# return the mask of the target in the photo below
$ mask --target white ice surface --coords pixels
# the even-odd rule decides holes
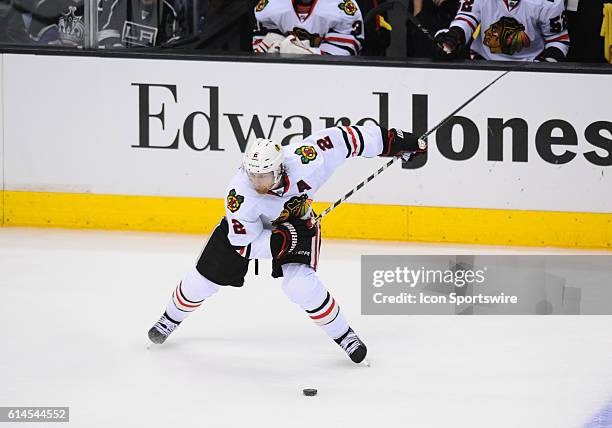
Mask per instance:
[[[0,406],[70,406],[70,427],[351,427],[513,427],[582,427],[612,396],[612,317],[590,316],[563,317],[499,316],[360,316],[360,254],[509,253],[505,248],[375,243],[362,241],[324,241],[320,275],[343,308],[346,317],[367,344],[372,367],[355,366],[283,293],[265,265],[257,278],[250,273],[243,289],[224,288],[187,319],[163,346],[148,350],[147,330],[161,314],[174,286],[199,255],[205,236],[9,228],[0,228]],[[319,389],[318,397],[303,397],[300,391],[307,386]],[[553,253],[552,249],[520,249],[520,253]]]

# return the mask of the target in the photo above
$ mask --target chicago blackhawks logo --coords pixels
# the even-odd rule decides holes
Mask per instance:
[[[232,213],[237,211],[240,207],[244,200],[243,196],[237,194],[235,189],[231,189],[227,197],[227,207]]]
[[[294,153],[300,156],[301,156],[301,161],[303,164],[307,164],[317,158],[317,153],[314,148],[315,147],[309,146],[302,146],[297,149],[296,149]]]
[[[270,0],[259,0],[255,8],[256,12],[260,12],[268,5],[269,1]]]
[[[344,0],[337,6],[348,15],[351,16],[356,15],[354,14],[358,11],[356,4],[351,0]]]
[[[301,218],[305,216],[308,212],[312,203],[312,199],[309,199],[308,195],[304,193],[304,194],[290,198],[284,205],[284,208],[277,219],[273,221],[273,225],[278,225],[292,218]]]
[[[312,34],[306,30],[295,26],[292,32],[298,39],[303,40],[309,40],[311,47],[319,47],[323,39],[318,33]]]
[[[525,31],[525,27],[515,19],[511,17],[503,17],[487,29],[484,34],[484,44],[489,47],[491,53],[512,55],[520,51],[525,47],[529,47],[531,42]]]

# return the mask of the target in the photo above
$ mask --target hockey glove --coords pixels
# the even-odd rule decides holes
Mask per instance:
[[[458,57],[462,46],[465,44],[465,35],[462,29],[458,27],[451,27],[448,29],[443,29],[437,32],[434,38],[434,57],[438,59],[453,59]]]
[[[406,162],[416,154],[425,153],[427,152],[427,142],[424,140],[418,139],[415,135],[408,132],[393,128],[389,129],[388,131],[382,128],[383,138],[383,151],[380,156],[385,157],[401,156]]]
[[[278,53],[280,49],[280,43],[286,38],[283,35],[269,31],[263,39],[253,46],[254,53]]]
[[[270,240],[271,253],[275,260],[280,260],[284,257],[291,254],[305,246],[309,247],[312,239],[316,233],[316,228],[313,222],[313,218],[306,219],[308,220],[296,219],[291,219],[273,228]]]
[[[565,56],[561,50],[555,47],[548,47],[541,52],[534,60],[536,62],[550,62],[554,63],[562,61],[565,59]]]
[[[310,42],[306,40],[301,40],[294,35],[288,35],[280,44],[279,52],[282,54],[284,53],[297,54],[317,54],[316,50],[310,47]]]

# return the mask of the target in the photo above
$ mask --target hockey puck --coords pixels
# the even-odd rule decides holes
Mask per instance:
[[[316,390],[318,389],[305,388],[307,389],[303,389],[303,395],[308,396],[316,396],[318,391]]]

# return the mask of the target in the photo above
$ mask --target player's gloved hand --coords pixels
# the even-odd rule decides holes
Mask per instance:
[[[280,260],[285,256],[292,253],[298,246],[298,242],[309,241],[316,235],[316,228],[314,224],[314,218],[302,219],[293,218],[273,228],[270,240],[271,253],[274,259]]]
[[[270,32],[253,48],[255,53],[278,53],[280,49],[280,44],[286,37],[277,33]]]
[[[315,54],[316,51],[310,47],[310,41],[301,40],[294,35],[288,35],[280,44],[280,53],[303,54]]]
[[[428,146],[426,141],[420,139],[413,134],[399,129],[392,128],[387,131],[383,127],[383,150],[380,156],[385,157],[401,156],[406,161],[410,159],[415,155],[428,152],[427,151]],[[387,138],[384,139],[385,133]]]
[[[462,29],[458,27],[451,27],[448,29],[439,30],[435,35],[434,40],[434,57],[440,59],[452,59],[457,57],[461,48],[465,43],[465,35]]]
[[[534,60],[534,62],[548,62],[555,63],[561,61],[565,59],[563,52],[559,49],[554,47],[548,47],[541,52]]]

